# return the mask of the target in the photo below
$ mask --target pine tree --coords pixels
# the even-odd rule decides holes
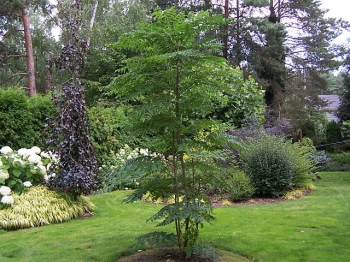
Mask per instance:
[[[350,121],[350,74],[348,71],[347,73],[343,73],[343,81],[344,81],[343,85],[345,89],[345,90],[342,96],[341,97],[341,101],[337,114],[338,118],[342,121]]]
[[[0,50],[2,55],[0,55],[0,65],[4,66],[9,60],[22,57],[26,57],[26,67],[23,71],[27,72],[10,71],[10,74],[4,74],[4,79],[1,79],[0,84],[2,85],[13,78],[19,79],[17,82],[26,75],[28,95],[32,96],[36,93],[35,70],[34,64],[35,65],[32,41],[32,35],[29,14],[29,9],[34,8],[41,7],[41,9],[46,11],[49,10],[48,0],[31,0],[33,1],[25,0],[26,1],[20,0],[5,0],[0,4],[2,5],[0,13]],[[6,41],[8,37],[13,37],[18,40],[14,44],[10,42],[14,40]],[[18,36],[18,32],[24,31],[22,36]],[[24,48],[17,44],[19,43],[23,43]],[[20,37],[23,38],[23,41],[17,39]]]

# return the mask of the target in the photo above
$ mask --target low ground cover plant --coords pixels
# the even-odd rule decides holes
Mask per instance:
[[[327,153],[327,160],[329,160],[322,165],[321,165],[319,169],[321,171],[350,171],[350,152],[342,152],[340,153]]]

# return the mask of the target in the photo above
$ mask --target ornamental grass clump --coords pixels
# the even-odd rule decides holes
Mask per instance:
[[[2,210],[0,210],[0,227],[6,230],[14,230],[23,228],[36,227],[54,223],[61,223],[82,216],[86,213],[91,213],[95,207],[91,201],[87,197],[81,196],[76,199],[74,199],[70,196],[68,194],[52,191],[43,186],[36,186],[25,189],[21,195],[13,194],[14,202],[11,206],[7,206]]]

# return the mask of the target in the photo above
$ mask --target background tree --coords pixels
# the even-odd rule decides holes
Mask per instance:
[[[303,77],[305,86],[319,94],[326,88],[326,82],[320,77],[323,73],[338,67],[340,62],[335,59],[344,52],[342,46],[331,44],[333,40],[340,34],[342,29],[348,28],[348,23],[340,19],[325,18],[326,11],[320,8],[321,2],[317,0],[297,1],[289,1],[271,0],[267,1],[245,0],[238,0],[230,7],[230,17],[235,18],[230,25],[229,47],[229,61],[235,65],[240,66],[255,78],[266,91],[265,100],[268,105],[273,105],[276,117],[281,109],[276,109],[286,95],[283,90],[288,90],[290,94],[294,88],[291,80],[296,77]],[[313,104],[319,101],[313,98]]]
[[[91,38],[90,45],[89,59],[87,61],[86,67],[83,77],[82,75],[83,80],[86,85],[86,100],[88,106],[95,104],[99,100],[103,100],[104,87],[110,83],[111,79],[119,74],[117,70],[122,67],[122,60],[126,57],[119,50],[108,45],[110,43],[116,42],[123,33],[129,32],[135,29],[137,23],[149,20],[148,14],[149,12],[149,6],[147,1],[145,2],[136,0],[136,1],[121,2],[117,1],[100,1],[96,12],[96,16],[94,26],[90,34]],[[90,12],[87,12],[85,21],[89,21],[88,17]]]
[[[343,73],[343,79],[344,83],[343,85],[345,89],[344,92],[341,97],[341,101],[337,114],[338,118],[342,121],[350,121],[350,75],[349,71]]]
[[[2,80],[1,85],[13,78],[21,79],[26,75],[27,81],[28,96],[33,96],[36,91],[34,59],[34,55],[32,43],[32,35],[29,16],[29,12],[39,7],[44,11],[48,11],[49,9],[48,1],[44,0],[21,1],[19,0],[12,1],[4,0],[3,7],[0,13],[0,36],[2,36],[0,45],[3,52],[0,58],[0,65],[2,65],[13,58],[26,57],[26,73],[15,71],[3,70],[4,75]],[[8,38],[17,40],[11,43],[11,41],[5,41]],[[17,36],[20,31],[24,32],[22,36]],[[19,38],[24,40],[18,42],[18,37]],[[19,45],[23,42],[23,46]],[[21,18],[21,21],[18,19]]]

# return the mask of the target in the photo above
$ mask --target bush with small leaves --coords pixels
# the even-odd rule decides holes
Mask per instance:
[[[91,201],[87,197],[81,196],[75,199],[67,194],[48,190],[45,186],[41,186],[26,188],[21,195],[13,194],[14,201],[11,206],[7,206],[2,210],[0,210],[0,227],[6,230],[14,230],[22,228],[36,227],[54,223],[60,223],[82,216],[86,213],[91,213],[95,207]]]
[[[254,194],[255,190],[253,186],[249,177],[242,171],[237,170],[232,173],[231,177],[228,182],[230,186],[230,190],[229,191],[231,200],[234,201],[244,200],[249,198]]]
[[[308,173],[312,165],[305,155],[300,152],[299,149],[294,147],[290,141],[285,141],[283,137],[269,136],[265,135],[257,139],[251,139],[246,143],[247,148],[242,154],[244,169],[245,173],[250,177],[252,183],[256,190],[256,194],[260,195],[278,197],[294,187],[302,186],[310,177],[309,177]]]
[[[34,97],[28,98],[23,90],[19,88],[12,88],[6,89],[0,88],[0,147],[6,145],[14,148],[29,147],[33,145],[43,146],[44,140],[41,133],[44,127],[46,118],[52,115],[55,110],[55,108],[50,100],[48,96],[35,95]]]
[[[96,152],[98,162],[100,166],[106,166],[115,165],[116,157],[116,153],[122,146],[124,144],[123,141],[126,140],[127,135],[123,132],[122,127],[128,120],[125,115],[123,107],[113,108],[115,107],[106,107],[102,105],[98,104],[93,107],[88,109],[89,123],[89,135],[92,141],[92,143]]]

